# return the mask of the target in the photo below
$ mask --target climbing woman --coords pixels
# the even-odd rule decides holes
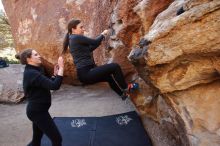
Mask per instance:
[[[69,22],[67,27],[68,31],[64,40],[63,45],[63,53],[65,53],[69,47],[72,58],[73,56],[75,67],[76,65],[78,79],[84,84],[93,84],[99,82],[108,82],[108,83],[113,90],[124,100],[129,96],[128,94],[129,92],[132,88],[132,84],[127,84],[124,77],[120,66],[116,63],[112,63],[99,66],[96,65],[93,58],[93,54],[92,52],[98,47],[108,34],[110,30],[104,30],[99,36],[94,39],[89,38],[85,36],[84,35],[85,28],[84,28],[83,24],[80,20],[76,20],[74,19]]]
[[[54,71],[55,76],[53,79],[45,76],[43,70],[41,66],[41,58],[39,54],[33,49],[25,49],[20,53],[16,55],[16,58],[20,60],[21,64],[27,65],[25,67],[23,79],[23,85],[25,97],[27,98],[28,102],[26,110],[27,117],[32,121],[33,135],[32,140],[28,146],[41,146],[41,140],[43,133],[48,136],[52,143],[52,146],[62,146],[62,138],[60,133],[57,127],[53,121],[48,111],[51,105],[51,95],[50,90],[58,90],[60,87],[62,82],[64,66],[63,59],[62,57],[59,57],[57,67],[56,65]]]

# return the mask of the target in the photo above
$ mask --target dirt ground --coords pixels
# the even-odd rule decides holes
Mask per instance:
[[[52,93],[52,105],[50,109],[50,112],[53,117],[76,117],[99,116],[103,116],[117,114],[126,112],[134,110],[133,105],[128,101],[122,101],[118,95],[111,90],[108,86],[101,84],[97,85],[94,85],[82,87],[83,86],[78,86],[62,85],[61,89]],[[25,146],[31,139],[32,135],[31,122],[27,118],[25,113],[26,103],[20,103],[22,104],[12,105],[0,104],[0,146]]]

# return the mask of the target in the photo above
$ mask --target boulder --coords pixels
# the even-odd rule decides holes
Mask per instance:
[[[20,102],[23,98],[24,96],[23,87],[22,83],[24,66],[22,66],[18,64],[10,64],[10,66],[5,68],[0,68],[0,103],[16,103]]]

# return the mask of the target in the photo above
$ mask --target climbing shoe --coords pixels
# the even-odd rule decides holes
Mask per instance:
[[[139,84],[137,83],[129,83],[128,86],[128,90],[127,88],[129,94],[130,93],[131,93],[136,90],[139,89]]]
[[[130,98],[130,95],[129,94],[138,89],[139,89],[139,84],[137,83],[129,83],[127,89],[124,90],[122,95],[121,96],[122,100],[127,100],[125,99]]]

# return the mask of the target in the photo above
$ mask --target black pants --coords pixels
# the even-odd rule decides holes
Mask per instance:
[[[125,89],[127,88],[127,84],[125,80],[120,66],[116,63],[110,63],[112,64],[107,64],[100,66],[92,66],[94,65],[84,67],[79,69],[77,69],[77,74],[79,79],[82,83],[89,84],[93,84],[99,82],[108,82],[111,88],[120,96],[123,94],[123,89]]]
[[[61,146],[62,144],[62,139],[61,135],[56,126],[48,111],[32,111],[28,110],[27,113],[28,118],[32,121],[33,131],[33,135],[32,142],[27,146],[40,146],[41,144],[41,139],[43,135],[44,132],[52,142],[52,146]]]

